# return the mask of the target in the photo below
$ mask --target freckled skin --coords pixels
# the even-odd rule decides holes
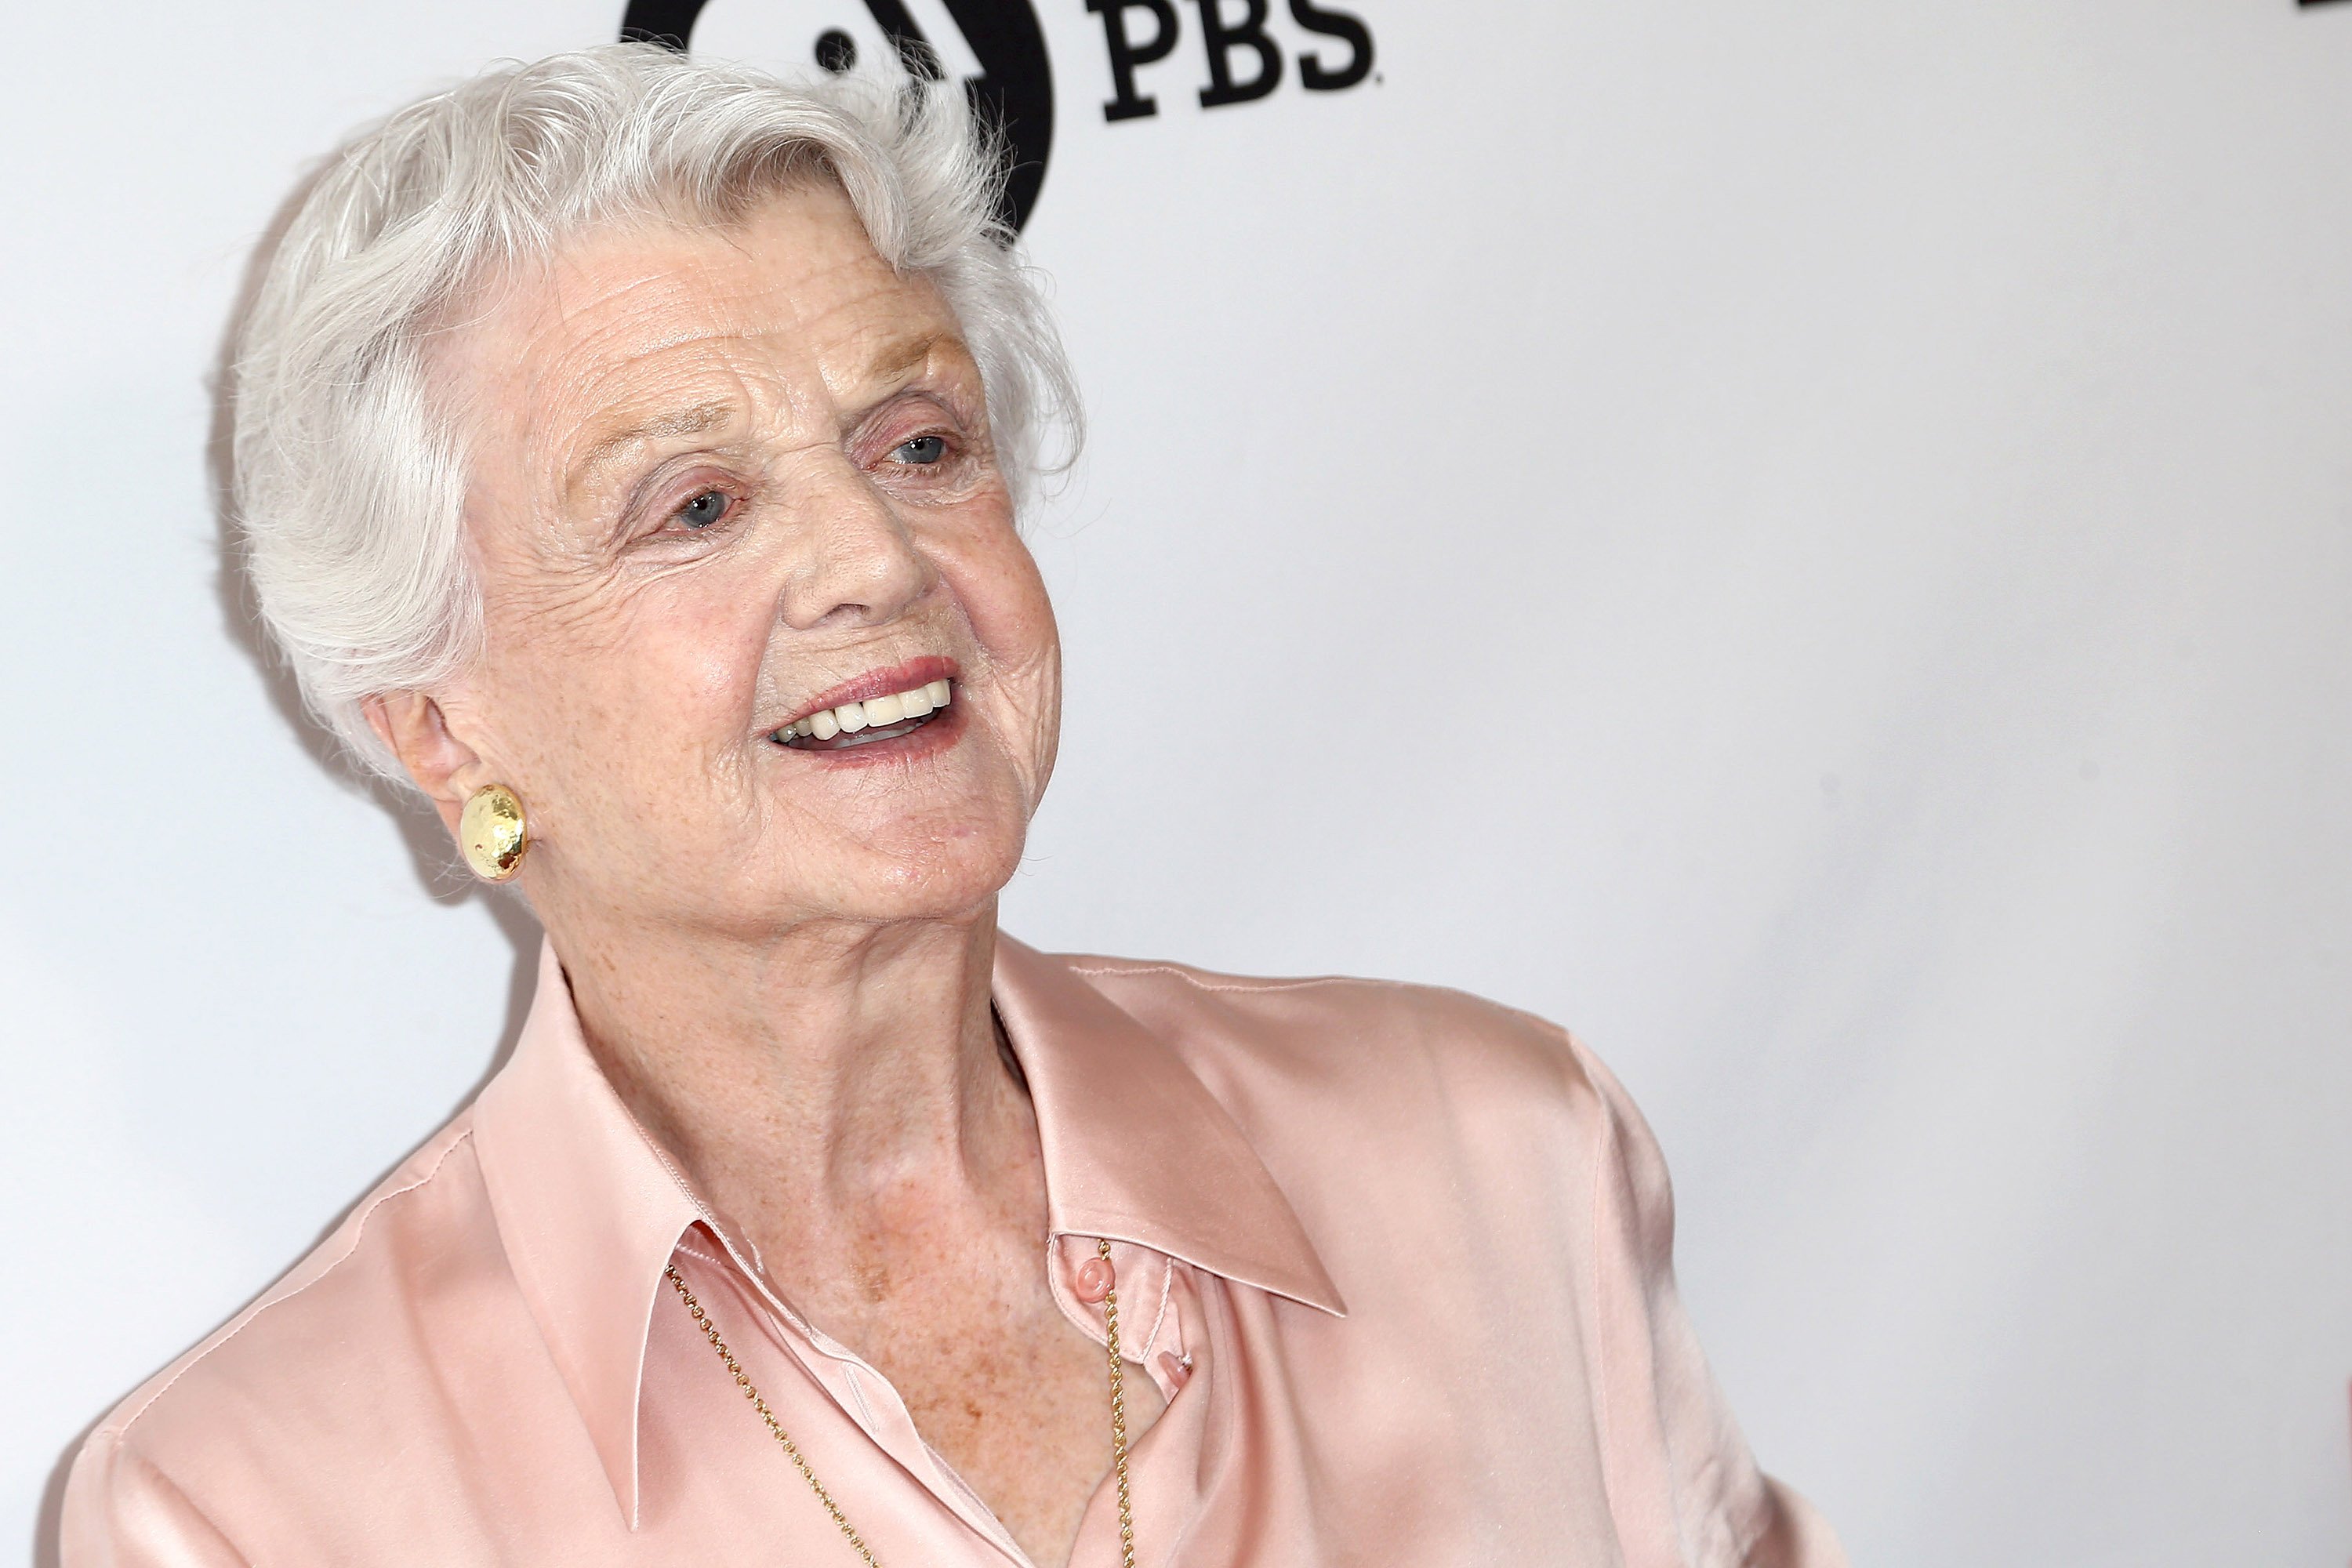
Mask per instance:
[[[779,1290],[893,1380],[920,1428],[1040,1563],[1062,1563],[1108,1458],[1107,1379],[1098,1349],[1063,1317],[1045,1291],[1044,1169],[1030,1103],[1001,1059],[987,1000],[997,891],[1011,876],[1053,763],[1059,722],[1059,647],[1052,613],[989,443],[984,392],[952,314],[928,284],[891,273],[835,186],[816,182],[779,194],[731,225],[604,230],[452,310],[432,366],[436,392],[455,413],[467,467],[466,531],[483,591],[483,657],[438,689],[382,694],[370,716],[451,826],[473,790],[499,781],[525,800],[533,840],[519,882],[562,960],[593,1050],[626,1103],[759,1249]],[[929,655],[956,661],[954,743],[862,768],[775,746],[767,734],[840,682]],[[1157,1392],[1142,1376],[1127,1380],[1132,1434],[1158,1414]]]

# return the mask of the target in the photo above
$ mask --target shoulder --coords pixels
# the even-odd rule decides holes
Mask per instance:
[[[1073,956],[1070,970],[1172,1047],[1234,1120],[1287,1200],[1358,1321],[1413,1322],[1438,1312],[1472,1338],[1501,1327],[1447,1281],[1486,1277],[1501,1258],[1532,1271],[1514,1306],[1576,1321],[1612,1289],[1644,1295],[1669,1268],[1674,1218],[1665,1163],[1649,1128],[1609,1068],[1563,1026],[1524,1011],[1449,988],[1343,977],[1250,978],[1164,963]],[[1399,1269],[1408,1257],[1426,1267]]]
[[[1646,1144],[1648,1135],[1614,1076],[1581,1041],[1554,1021],[1458,990],[1385,980],[1338,976],[1255,977],[1218,973],[1179,963],[1062,954],[1056,960],[1173,1047],[1263,1149],[1276,1152],[1302,1128],[1312,1127],[1312,1146],[1351,1164],[1355,1156],[1406,1161],[1475,1149],[1482,1154],[1624,1158],[1626,1141]]]
[[[1592,1055],[1562,1026],[1538,1016],[1454,989],[1394,981],[1341,976],[1259,977],[1219,973],[1179,963],[1062,954],[1059,962],[1201,1066],[1256,1062],[1270,1069],[1340,1075],[1370,1087],[1443,1082],[1456,1091],[1559,1101],[1585,1100],[1600,1090]]]
[[[472,1156],[470,1121],[463,1115],[444,1128],[378,1184],[315,1248],[246,1308],[127,1397],[95,1427],[77,1457],[68,1486],[66,1525],[68,1539],[107,1535],[129,1520],[204,1516],[205,1497],[236,1478],[257,1477],[305,1452],[320,1434],[350,1425],[352,1404],[379,1401],[396,1381],[402,1341],[425,1331],[413,1309],[425,1281],[459,1279],[497,1256],[494,1231]]]

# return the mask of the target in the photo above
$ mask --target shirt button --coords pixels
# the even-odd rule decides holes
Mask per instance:
[[[1097,1256],[1087,1258],[1076,1271],[1073,1293],[1080,1302],[1091,1305],[1102,1302],[1115,1287],[1115,1272],[1109,1261]]]

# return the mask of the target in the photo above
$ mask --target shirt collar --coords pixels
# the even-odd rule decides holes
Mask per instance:
[[[511,1059],[483,1089],[471,1113],[476,1149],[503,1248],[631,1528],[638,1518],[637,1417],[647,1331],[665,1270],[684,1230],[698,1222],[724,1230],[653,1138],[631,1116],[590,1056],[559,960],[542,942],[535,996]],[[998,936],[992,994],[1029,1086],[1040,1131],[1052,1232],[1135,1242],[1218,1275],[1339,1315],[1346,1310],[1295,1213],[1239,1126],[1173,1049],[1058,959]]]
[[[1052,1232],[1139,1243],[1218,1275],[1339,1315],[1346,1310],[1295,1213],[1243,1131],[1172,1047],[1060,960],[999,935],[994,965],[992,996],[1026,1078],[1039,1124]]]
[[[589,1054],[561,963],[543,941],[535,995],[511,1059],[482,1090],[472,1111],[476,1150],[505,1253],[631,1527],[637,1523],[637,1412],[646,1333],[663,1273],[684,1230],[709,1213],[661,1149],[631,1116]]]

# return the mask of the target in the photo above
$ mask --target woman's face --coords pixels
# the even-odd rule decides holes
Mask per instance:
[[[444,809],[486,782],[504,782],[526,802],[534,840],[522,884],[551,924],[565,912],[749,935],[812,920],[951,917],[980,908],[1010,878],[1053,762],[1060,712],[1056,626],[992,451],[982,384],[953,315],[928,282],[898,276],[876,254],[845,196],[827,182],[776,195],[741,223],[698,233],[658,226],[594,235],[456,328],[435,364],[441,388],[456,395],[469,474],[467,524],[484,595],[486,645],[478,666],[434,697],[448,757]],[[849,732],[814,715],[946,682],[948,705]]]

